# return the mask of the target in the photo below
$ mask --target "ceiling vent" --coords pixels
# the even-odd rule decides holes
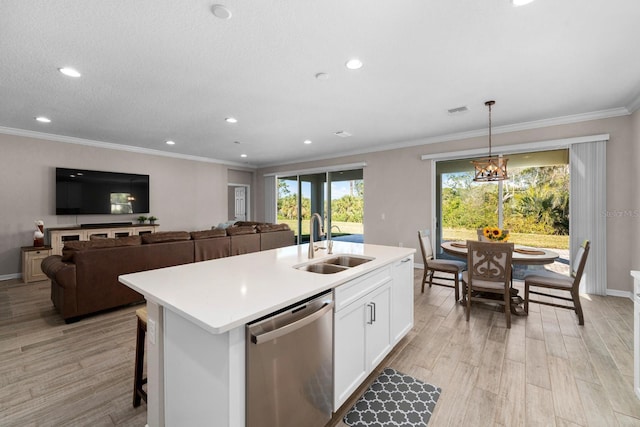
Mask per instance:
[[[334,134],[342,138],[346,138],[351,136],[353,135],[345,131],[338,131],[334,133]]]
[[[462,107],[453,108],[448,110],[448,113],[451,114],[459,114],[468,111],[468,108],[465,106],[460,106]]]

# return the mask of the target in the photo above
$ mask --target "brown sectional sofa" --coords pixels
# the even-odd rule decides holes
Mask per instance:
[[[42,269],[51,281],[51,300],[65,321],[70,322],[84,316],[108,309],[144,301],[143,296],[117,281],[119,276],[124,274],[196,262],[287,246],[294,244],[294,233],[287,226],[263,227],[251,223],[221,230],[217,229],[195,232],[164,232],[120,238],[69,242],[65,245],[62,256],[54,255],[43,260]]]

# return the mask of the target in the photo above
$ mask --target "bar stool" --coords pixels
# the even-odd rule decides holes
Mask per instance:
[[[143,385],[147,383],[147,379],[143,377],[144,356],[145,344],[145,339],[147,327],[147,311],[146,306],[137,310],[136,309],[137,323],[137,337],[136,344],[135,367],[134,379],[133,402],[133,407],[139,407],[142,399],[147,403],[147,393],[142,389]]]

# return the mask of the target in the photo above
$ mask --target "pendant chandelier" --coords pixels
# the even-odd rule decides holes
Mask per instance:
[[[507,160],[509,159],[499,156],[492,156],[491,149],[491,139],[492,135],[491,128],[491,108],[496,102],[492,100],[484,103],[489,109],[489,156],[472,161],[475,168],[475,175],[473,180],[477,182],[485,182],[500,181],[508,179],[507,168]]]

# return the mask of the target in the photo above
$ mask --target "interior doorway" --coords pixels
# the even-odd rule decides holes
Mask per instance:
[[[232,221],[250,221],[250,186],[242,184],[238,184],[228,183],[228,219]]]

